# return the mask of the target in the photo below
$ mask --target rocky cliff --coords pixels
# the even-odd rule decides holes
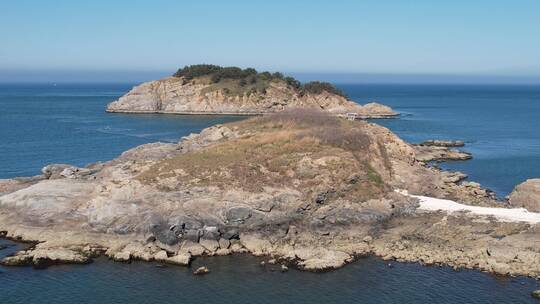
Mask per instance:
[[[211,114],[257,115],[276,112],[291,108],[312,108],[322,110],[337,115],[343,115],[347,113],[356,113],[359,118],[381,118],[392,117],[398,115],[391,108],[377,103],[369,103],[362,106],[335,92],[329,84],[317,90],[306,90],[297,82],[287,82],[286,78],[265,78],[259,74],[249,75],[242,79],[230,78],[215,80],[211,74],[192,78],[182,76],[178,77],[174,76],[159,80],[147,82],[135,87],[122,97],[108,105],[107,111],[112,112],[137,113]]]
[[[317,111],[297,110],[282,112],[210,128],[184,138],[177,144],[156,143],[143,145],[127,151],[112,161],[81,168],[63,165],[46,166],[41,177],[0,181],[0,235],[16,239],[38,241],[36,245],[4,260],[3,264],[44,266],[53,263],[88,263],[94,256],[104,254],[117,261],[141,260],[186,265],[195,257],[247,252],[256,255],[272,256],[280,263],[309,270],[320,270],[340,267],[361,255],[375,254],[387,259],[447,264],[456,267],[478,268],[499,273],[540,276],[540,236],[537,225],[526,222],[508,222],[493,217],[474,214],[428,211],[420,209],[418,199],[403,192],[452,199],[472,205],[501,206],[479,185],[462,184],[453,174],[428,167],[417,159],[414,147],[404,142],[387,129],[364,121],[345,121]]]

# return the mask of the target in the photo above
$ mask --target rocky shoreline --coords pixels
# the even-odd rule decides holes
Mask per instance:
[[[256,112],[214,112],[210,111],[206,112],[188,111],[185,112],[177,111],[145,110],[114,109],[108,108],[107,107],[106,112],[112,113],[135,114],[160,114],[183,115],[191,115],[202,116],[206,115],[211,116],[259,116],[271,114],[276,112],[266,112],[262,111]],[[389,119],[394,118],[400,115],[399,113],[372,113],[360,114],[352,112],[356,114],[354,119]],[[336,117],[347,118],[347,113],[341,114],[335,114]],[[380,105],[376,103],[371,103],[378,107]]]
[[[341,267],[360,256],[373,255],[392,260],[448,265],[458,268],[472,268],[501,274],[540,277],[540,238],[537,225],[518,221],[503,221],[495,217],[457,212],[421,210],[419,199],[394,191],[399,188],[416,195],[448,199],[472,206],[510,207],[477,184],[463,181],[464,176],[427,166],[424,161],[418,159],[416,147],[404,142],[387,129],[368,122],[339,120],[323,113],[307,111],[286,111],[280,113],[212,127],[186,137],[177,144],[153,143],[131,149],[112,161],[78,168],[67,165],[52,165],[44,168],[42,176],[26,179],[0,180],[0,235],[12,239],[34,241],[36,245],[4,259],[1,264],[41,266],[58,263],[88,263],[95,256],[104,255],[116,261],[138,260],[187,265],[196,257],[244,253],[275,258],[279,264],[311,271],[322,271]]]
[[[457,147],[463,147],[466,145],[461,141],[450,141],[430,140],[422,143],[413,145],[416,151],[416,158],[420,161],[428,163],[429,162],[456,161],[460,161],[472,159],[472,154],[454,148]]]

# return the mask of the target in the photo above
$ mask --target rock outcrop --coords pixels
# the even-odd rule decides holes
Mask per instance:
[[[376,103],[369,103],[362,106],[340,95],[326,91],[315,93],[301,92],[282,81],[268,81],[263,91],[249,90],[233,93],[229,88],[232,84],[213,84],[204,80],[194,80],[188,81],[183,78],[173,77],[144,83],[135,87],[125,95],[108,105],[107,112],[140,113],[208,114],[256,115],[271,113],[293,108],[310,108],[322,110],[335,115],[344,115],[348,113],[356,113],[358,118],[383,118],[392,117],[399,115],[389,107]]]
[[[468,160],[472,158],[472,156],[469,152],[460,151],[450,147],[462,146],[460,142],[440,142],[428,141],[421,144],[414,145],[416,156],[419,161],[426,162],[437,161],[460,160]]]
[[[425,146],[429,146],[448,147],[461,147],[465,146],[465,142],[458,140],[428,140],[423,142],[419,145]]]
[[[3,181],[0,196],[0,233],[10,238],[40,242],[35,246],[3,260],[6,265],[46,265],[50,263],[87,263],[95,256],[103,254],[116,261],[126,262],[134,259],[184,265],[196,257],[243,253],[273,257],[277,263],[314,271],[338,268],[362,255],[375,254],[388,259],[426,263],[443,263],[457,267],[478,268],[499,273],[540,276],[540,235],[536,226],[528,223],[499,221],[494,218],[469,214],[447,214],[418,210],[418,199],[394,191],[401,188],[412,194],[451,199],[473,205],[501,206],[499,202],[477,184],[459,182],[464,176],[425,166],[417,157],[415,147],[404,142],[386,128],[363,121],[345,121],[317,111],[298,110],[283,112],[210,128],[186,137],[178,144],[146,144],[127,151],[114,160],[84,168],[57,166],[49,167],[40,178]],[[70,168],[70,175],[61,173]]]
[[[204,275],[209,273],[210,272],[208,268],[206,266],[202,266],[198,268],[192,273],[195,275]]]
[[[522,207],[532,212],[540,212],[540,179],[530,179],[515,187],[515,188],[509,197],[509,201],[512,206]]]

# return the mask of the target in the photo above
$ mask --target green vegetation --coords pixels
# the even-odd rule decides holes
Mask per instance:
[[[364,161],[364,168],[365,168],[370,181],[374,183],[378,186],[382,186],[384,185],[384,181],[383,181],[381,176],[377,173],[377,171],[373,169],[373,168],[369,163]]]
[[[226,94],[233,95],[265,94],[270,82],[281,82],[293,89],[302,96],[307,93],[314,94],[319,94],[325,91],[331,93],[346,97],[344,93],[331,84],[326,82],[315,81],[304,84],[292,77],[286,76],[279,72],[271,73],[266,71],[258,73],[255,69],[251,68],[242,69],[237,67],[224,67],[208,64],[201,64],[197,65],[186,66],[178,70],[173,76],[182,78],[188,81],[197,81],[211,85],[205,90],[208,92],[219,90],[223,90]]]
[[[313,81],[307,83],[303,85],[304,90],[310,93],[315,94],[319,94],[325,91],[345,97],[347,96],[342,91],[338,89],[333,85],[329,83],[325,82]]]

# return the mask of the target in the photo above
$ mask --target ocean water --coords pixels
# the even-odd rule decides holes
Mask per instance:
[[[235,303],[239,304],[268,303],[386,303],[390,304],[421,303],[538,303],[529,294],[531,290],[539,288],[537,282],[529,279],[497,277],[484,273],[469,270],[455,271],[446,267],[425,267],[410,263],[390,263],[374,258],[363,258],[341,269],[324,273],[308,273],[292,269],[283,274],[277,269],[261,267],[259,258],[246,255],[204,258],[195,260],[191,268],[170,266],[164,267],[155,263],[135,262],[129,264],[115,263],[101,259],[89,265],[56,266],[43,270],[37,270],[27,267],[0,268],[0,304],[81,303],[186,303],[203,303],[212,304]],[[202,265],[206,265],[212,273],[204,276],[194,276],[191,271]],[[0,256],[16,249],[12,247],[0,252]]]
[[[6,178],[39,174],[42,167],[51,163],[65,163],[81,166],[98,161],[113,159],[127,149],[146,143],[159,141],[166,142],[175,142],[184,136],[214,124],[232,121],[241,118],[232,116],[223,117],[209,116],[200,116],[113,114],[104,111],[107,104],[129,90],[133,84],[112,85],[95,84],[93,85],[0,85],[0,178]]]
[[[446,267],[423,267],[416,264],[384,262],[376,258],[365,258],[336,271],[314,274],[294,270],[284,273],[261,267],[260,259],[248,256],[233,256],[195,260],[193,267],[207,264],[212,273],[201,278],[191,275],[193,269],[181,267],[160,267],[156,264],[135,262],[131,264],[114,263],[101,259],[91,265],[51,267],[45,270],[0,267],[0,303],[214,303],[535,303],[529,292],[540,287],[536,281],[522,277],[514,278],[498,277],[476,271],[454,271]],[[0,178],[38,174],[42,166],[51,163],[69,163],[81,166],[92,162],[109,160],[131,147],[154,141],[175,142],[183,136],[214,124],[241,119],[237,117],[109,114],[104,112],[105,105],[130,89],[131,84],[95,85],[0,85]],[[363,103],[374,100],[390,105],[403,114],[399,119],[376,121],[391,129],[407,141],[416,142],[434,138],[464,140],[475,158],[471,161],[446,163],[445,167],[460,170],[502,196],[508,194],[514,185],[529,177],[540,177],[540,137],[538,125],[540,110],[540,87],[339,85],[353,99]],[[18,244],[0,251],[0,256],[5,256],[25,245]],[[1,239],[0,244],[13,244]]]

